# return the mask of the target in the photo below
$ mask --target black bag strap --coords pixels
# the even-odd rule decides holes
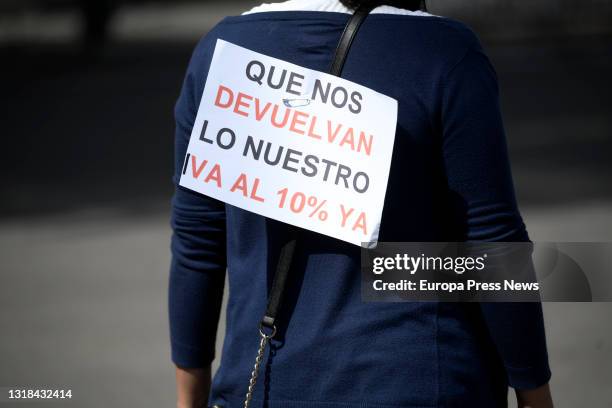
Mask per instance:
[[[373,8],[374,9],[378,5],[374,2],[364,5],[356,9],[346,25],[336,49],[329,71],[330,74],[336,76],[341,76],[342,71],[349,51],[354,39],[362,24]]]
[[[295,227],[289,226],[289,240],[285,243],[281,249],[268,300],[266,311],[260,325],[276,331],[275,323],[283,298],[286,286],[287,279],[297,244],[297,240]]]
[[[282,301],[285,290],[287,279],[295,251],[298,244],[298,237],[300,229],[292,226],[288,226],[287,242],[282,246],[268,299],[266,311],[260,323],[260,330],[264,327],[270,329],[274,333],[276,330],[275,324]],[[349,51],[355,37],[363,22],[372,9],[376,7],[375,2],[361,6],[352,14],[343,31],[339,41],[332,61],[329,69],[329,73],[335,76],[341,76],[342,71]]]

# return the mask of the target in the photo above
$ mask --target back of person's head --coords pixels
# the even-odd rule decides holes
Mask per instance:
[[[341,3],[347,7],[352,9],[356,9],[362,5],[368,4],[381,5],[386,5],[394,7],[399,8],[405,9],[413,11],[420,10],[426,10],[425,0],[340,0]]]

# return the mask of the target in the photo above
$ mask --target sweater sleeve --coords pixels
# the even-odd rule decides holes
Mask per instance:
[[[470,48],[461,60],[449,69],[444,80],[441,112],[443,135],[443,159],[449,187],[461,208],[456,210],[464,218],[467,241],[498,241],[507,242],[530,241],[517,207],[511,174],[500,107],[496,74],[486,55],[478,48]],[[541,304],[538,302],[526,303],[481,303],[482,315],[491,337],[505,366],[509,384],[516,389],[533,389],[548,382],[551,375],[549,367]]]
[[[184,188],[178,185],[181,170],[211,57],[213,45],[205,37],[196,48],[188,68],[181,92],[175,107],[176,128],[175,133],[175,164],[173,181],[176,189],[172,201],[171,224],[173,232],[171,242],[172,259],[170,267],[168,303],[172,360],[176,365],[187,368],[198,368],[207,366],[214,358],[216,334],[223,292],[226,264],[226,246],[225,208],[224,203]]]

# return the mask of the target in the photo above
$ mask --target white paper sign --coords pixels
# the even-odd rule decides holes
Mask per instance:
[[[222,40],[217,40],[216,46],[184,162],[180,185],[240,208],[271,218],[358,245],[377,241],[392,154],[397,118],[397,101],[353,82],[258,53]]]

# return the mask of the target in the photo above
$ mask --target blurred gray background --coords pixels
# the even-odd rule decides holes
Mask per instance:
[[[173,123],[172,111],[193,46],[224,15],[237,14],[260,3],[256,1],[140,1],[0,0],[0,95],[3,144],[0,165],[0,387],[37,387],[73,389],[72,401],[19,403],[15,406],[136,407],[174,407],[173,367],[170,363],[166,306],[169,231],[168,215],[171,186]],[[612,76],[612,2],[604,0],[475,1],[431,0],[429,4],[432,13],[459,18],[477,30],[498,72],[515,181],[520,205],[533,241],[612,241]],[[557,407],[612,407],[612,304],[548,304],[544,306],[553,375],[552,385]]]

